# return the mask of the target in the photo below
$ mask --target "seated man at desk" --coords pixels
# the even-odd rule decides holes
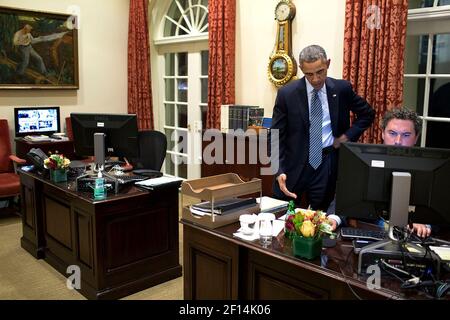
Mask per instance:
[[[398,108],[386,112],[381,123],[383,144],[388,145],[393,145],[411,147],[415,145],[418,140],[422,127],[422,120],[417,113],[406,108]],[[329,213],[328,217],[333,229],[334,230],[341,224],[342,218],[334,214],[335,210],[335,201],[334,199],[327,211]],[[413,230],[419,237],[428,237],[431,233],[431,226],[422,224],[413,223]]]

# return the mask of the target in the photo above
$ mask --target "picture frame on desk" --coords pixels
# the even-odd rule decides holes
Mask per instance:
[[[75,15],[37,11],[0,6],[0,53],[0,89],[79,89],[78,65],[78,44],[77,19]]]

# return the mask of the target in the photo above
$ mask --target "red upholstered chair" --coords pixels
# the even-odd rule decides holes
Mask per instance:
[[[12,197],[18,196],[20,193],[20,181],[19,177],[15,172],[16,166],[25,164],[26,161],[15,156],[11,154],[10,135],[9,136],[8,122],[4,119],[0,119],[0,201],[7,200]]]

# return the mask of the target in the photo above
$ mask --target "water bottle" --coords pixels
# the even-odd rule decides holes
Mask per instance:
[[[95,179],[94,194],[94,199],[97,200],[102,200],[106,198],[106,192],[104,184],[104,179],[102,176],[101,171],[99,171],[98,174],[97,178]]]

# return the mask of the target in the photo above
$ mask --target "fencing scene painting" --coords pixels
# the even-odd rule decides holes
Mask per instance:
[[[76,17],[72,15],[30,11],[0,6],[0,89],[78,89],[78,58]]]

